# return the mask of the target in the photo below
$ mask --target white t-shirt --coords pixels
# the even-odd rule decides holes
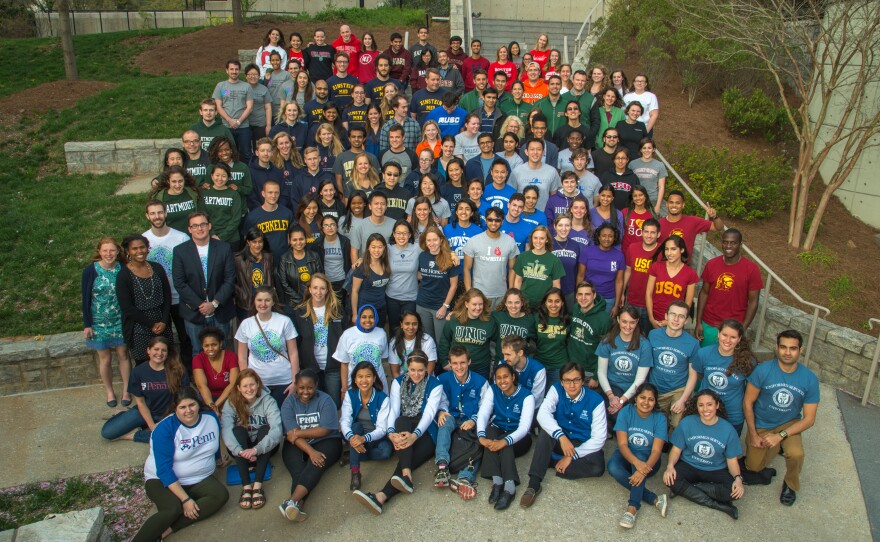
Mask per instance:
[[[165,271],[169,281],[171,291],[172,305],[179,305],[179,295],[173,283],[172,274],[173,248],[189,240],[188,235],[175,229],[170,228],[168,233],[164,236],[160,237],[155,235],[150,228],[142,234],[149,240],[150,250],[147,259],[152,262],[160,264]]]
[[[381,360],[388,358],[388,347],[386,334],[383,329],[374,327],[369,333],[364,333],[355,326],[346,330],[341,336],[333,357],[341,363],[348,363],[350,376],[355,366],[362,361],[368,361],[373,364],[383,384],[383,389],[389,389],[388,384]]]
[[[389,364],[396,365],[401,365],[401,371],[405,370],[405,358],[413,351],[415,344],[415,339],[404,341],[404,357],[403,361],[397,354],[395,348],[397,340],[393,338],[390,342],[388,347],[389,353]],[[425,332],[422,338],[422,349],[428,357],[428,361],[437,361],[438,357],[436,344],[433,338]]]
[[[328,356],[328,327],[324,322],[326,310],[326,306],[322,307],[313,307],[316,318],[314,325],[314,353],[317,364],[321,370],[325,370]]]
[[[209,259],[208,261],[209,253],[209,244],[202,246],[196,245],[206,285],[208,282],[208,269]],[[207,301],[207,294],[206,299]]]
[[[294,339],[298,336],[297,332],[291,320],[287,316],[273,312],[269,321],[256,323],[257,316],[250,317],[241,322],[234,339],[248,345],[248,367],[256,371],[267,386],[289,385],[292,381],[290,355],[287,349],[287,341]],[[261,326],[265,336],[260,330]]]
[[[647,125],[650,118],[650,112],[659,108],[659,103],[655,94],[649,91],[645,91],[640,95],[633,92],[628,93],[624,96],[623,101],[627,105],[634,101],[638,101],[643,106],[643,114],[637,119]]]

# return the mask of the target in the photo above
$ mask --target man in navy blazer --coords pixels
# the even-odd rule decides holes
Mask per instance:
[[[230,322],[235,315],[235,307],[233,297],[235,276],[231,249],[226,242],[211,238],[211,225],[207,214],[200,212],[193,212],[188,219],[188,228],[191,240],[176,246],[173,251],[172,273],[174,285],[180,296],[180,313],[185,322],[186,331],[193,345],[193,357],[202,350],[198,335],[201,330],[209,326],[220,327],[229,342]]]

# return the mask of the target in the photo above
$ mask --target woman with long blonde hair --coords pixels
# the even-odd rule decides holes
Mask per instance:
[[[489,299],[478,289],[472,288],[458,299],[452,312],[452,316],[446,323],[442,332],[438,352],[438,361],[445,369],[448,364],[450,348],[457,345],[465,347],[468,351],[472,361],[470,369],[487,379],[492,365],[489,344],[496,334],[497,330],[497,323],[491,317]]]

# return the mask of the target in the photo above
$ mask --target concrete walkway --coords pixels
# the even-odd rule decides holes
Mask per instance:
[[[643,507],[632,536],[617,525],[626,503],[626,492],[607,475],[599,479],[571,482],[547,476],[541,496],[529,511],[515,505],[505,512],[496,512],[485,502],[488,482],[481,482],[476,500],[466,503],[447,490],[437,490],[432,487],[433,469],[426,466],[416,471],[416,494],[394,498],[381,517],[374,517],[353,500],[348,489],[348,468],[332,467],[305,507],[311,518],[301,524],[290,523],[280,515],[277,506],[288,493],[290,479],[278,455],[273,460],[276,474],[266,487],[268,502],[264,510],[244,512],[237,507],[239,487],[230,488],[230,501],[220,513],[205,523],[187,529],[185,536],[195,540],[216,539],[280,540],[291,536],[308,540],[425,540],[574,540],[617,539],[649,533],[651,540],[679,542],[689,540],[788,540],[803,536],[811,540],[870,541],[871,532],[856,467],[844,427],[835,391],[824,384],[817,426],[805,434],[807,459],[797,503],[790,509],[779,504],[780,476],[770,486],[748,487],[740,505],[740,519],[737,523],[720,513],[701,508],[681,498],[672,499],[668,518],[664,519],[651,507]],[[99,435],[102,417],[109,413],[98,386],[0,398],[0,458],[0,487],[144,464],[148,448],[142,444],[102,441]],[[364,463],[364,490],[378,491],[394,468],[393,462]],[[521,476],[527,472],[531,453],[518,461]],[[648,482],[651,489],[665,491],[658,476]],[[783,473],[784,462],[778,457],[772,465]],[[606,445],[606,458],[614,448]]]

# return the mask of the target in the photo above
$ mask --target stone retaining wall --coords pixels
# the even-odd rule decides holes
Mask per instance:
[[[91,173],[95,174],[114,173],[137,175],[157,174],[161,170],[162,159],[166,150],[171,147],[181,148],[182,144],[179,139],[149,139],[139,140],[130,139],[117,141],[65,142],[64,149],[68,173],[72,174]]]

